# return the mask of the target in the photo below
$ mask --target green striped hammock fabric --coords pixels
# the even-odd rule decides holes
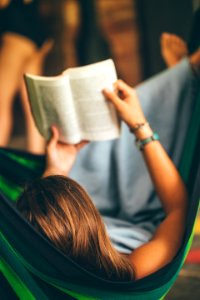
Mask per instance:
[[[195,104],[193,115],[190,124],[185,143],[179,168],[189,190],[190,200],[187,225],[185,236],[181,248],[172,262],[155,273],[135,282],[114,282],[103,279],[95,274],[92,274],[65,256],[56,249],[43,237],[34,230],[21,216],[17,211],[14,204],[21,192],[25,181],[30,180],[41,175],[44,167],[44,157],[29,154],[25,152],[2,148],[0,148],[0,263],[0,299],[21,299],[23,300],[42,299],[123,299],[150,300],[163,299],[173,284],[183,264],[192,242],[194,224],[199,204],[200,194],[200,171],[199,164],[200,142],[200,94]]]

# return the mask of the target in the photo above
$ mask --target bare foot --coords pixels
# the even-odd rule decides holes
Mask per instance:
[[[196,70],[200,70],[200,49],[199,49],[193,53],[190,57],[189,60],[191,64]]]
[[[179,37],[173,34],[167,33],[163,33],[161,36],[161,53],[163,58],[165,62],[168,67],[171,67],[178,63],[182,58],[188,55],[188,49],[187,45],[185,41]]]

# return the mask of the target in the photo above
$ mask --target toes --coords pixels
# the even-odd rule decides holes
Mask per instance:
[[[188,50],[187,45],[183,39],[178,36],[177,35],[165,32],[161,35],[161,52],[163,57],[165,61],[168,66],[172,66],[176,64],[180,59],[184,57],[188,54]]]
[[[200,49],[199,49],[195,52],[194,52],[190,58],[190,60],[191,64],[199,68],[200,66]]]
[[[166,32],[165,32],[163,33],[162,34],[160,40],[161,44],[163,47],[168,46],[169,41],[171,36],[172,35]]]

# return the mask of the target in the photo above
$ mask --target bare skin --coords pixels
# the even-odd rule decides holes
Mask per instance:
[[[186,43],[183,39],[178,36],[174,34],[167,33],[163,33],[161,36],[160,42],[161,46],[161,53],[163,58],[165,62],[168,67],[171,67],[177,64],[180,60],[188,55],[188,48]]]
[[[166,214],[166,218],[164,220],[158,227],[152,239],[147,243],[133,251],[129,256],[130,261],[136,273],[136,278],[139,279],[152,273],[159,269],[171,261],[176,254],[181,244],[184,232],[187,207],[187,193],[183,182],[177,170],[162,146],[159,141],[156,141],[146,144],[142,153],[147,167],[156,191],[162,204]],[[106,90],[104,92],[105,96],[113,103],[123,121],[132,129],[138,123],[143,123],[145,119],[135,91],[134,91],[122,81],[117,81],[114,89],[120,91],[121,98],[118,97],[116,93]],[[146,139],[152,135],[152,131],[148,124],[136,133],[136,137],[140,139]],[[177,231],[173,231],[175,227]]]
[[[193,66],[197,69],[200,69],[200,49],[199,49],[190,56],[189,60],[192,66]]]
[[[145,145],[142,153],[147,167],[156,191],[166,213],[166,217],[163,222],[159,225],[152,239],[147,243],[133,251],[128,257],[136,274],[136,279],[139,279],[156,271],[171,261],[176,254],[181,244],[184,233],[187,208],[187,193],[183,182],[178,172],[159,141],[154,141]],[[120,80],[115,83],[114,87],[116,92],[105,89],[104,94],[108,100],[112,102],[116,109],[121,119],[132,129],[137,123],[147,122],[139,102],[136,92],[122,81]],[[81,143],[78,145],[67,145],[58,142],[59,134],[57,128],[52,128],[52,137],[47,146],[46,152],[47,156],[46,170],[43,176],[59,174],[63,174],[67,175],[75,160],[79,150],[83,147],[85,143]],[[137,131],[136,137],[140,139],[145,139],[152,135],[152,131],[148,124],[141,129]],[[120,99],[117,93],[120,92]]]
[[[9,4],[11,0],[0,0],[0,9],[3,8],[4,8]]]
[[[167,66],[170,67],[174,66],[178,63],[179,63],[181,59],[188,56],[188,49],[187,45],[185,41],[179,37],[173,34],[165,33],[163,33],[161,37],[161,50],[163,58],[164,59]],[[200,69],[200,49],[199,49],[195,52],[189,57],[188,58],[190,62],[191,66],[195,67],[196,69]]]
[[[76,144],[67,144],[60,142],[59,141],[59,133],[58,129],[54,126],[52,126],[52,136],[50,140],[47,144],[46,147],[46,167],[43,176],[44,177],[52,175],[62,175],[66,176],[70,171],[72,167],[75,162],[78,152],[87,144],[88,144],[88,141],[81,141],[80,143]]]
[[[45,57],[52,46],[52,42],[45,43],[40,50],[36,46],[32,41],[27,38],[14,33],[7,32],[2,36],[2,46],[0,50],[0,126],[1,130],[0,139],[0,146],[6,146],[9,142],[11,134],[13,123],[12,108],[15,94],[21,89],[22,99],[25,115],[27,127],[27,150],[37,153],[41,153],[44,152],[44,142],[40,136],[33,122],[32,116],[30,112],[28,101],[23,81],[23,76],[24,72],[31,72],[40,75],[42,71],[42,67]]]
[[[27,92],[25,85],[25,83],[23,78],[23,76],[21,80],[20,91],[21,99],[25,117],[26,125],[26,149],[31,152],[36,153],[44,153],[45,145],[45,140],[40,134],[35,125],[30,108]],[[41,48],[35,52],[35,53],[25,67],[24,72],[25,73],[29,73],[37,75],[42,75],[45,58],[52,47],[52,41],[48,40],[50,41],[45,42]]]

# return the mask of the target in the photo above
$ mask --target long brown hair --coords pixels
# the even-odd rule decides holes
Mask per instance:
[[[133,270],[127,258],[114,249],[107,234],[106,230],[99,213],[95,207],[86,191],[76,182],[68,177],[56,175],[38,179],[27,186],[18,201],[17,206],[26,219],[37,229],[45,235],[60,250],[65,254],[78,261],[90,270],[102,270],[109,278],[114,276],[120,279],[128,280],[134,278],[133,274]]]

